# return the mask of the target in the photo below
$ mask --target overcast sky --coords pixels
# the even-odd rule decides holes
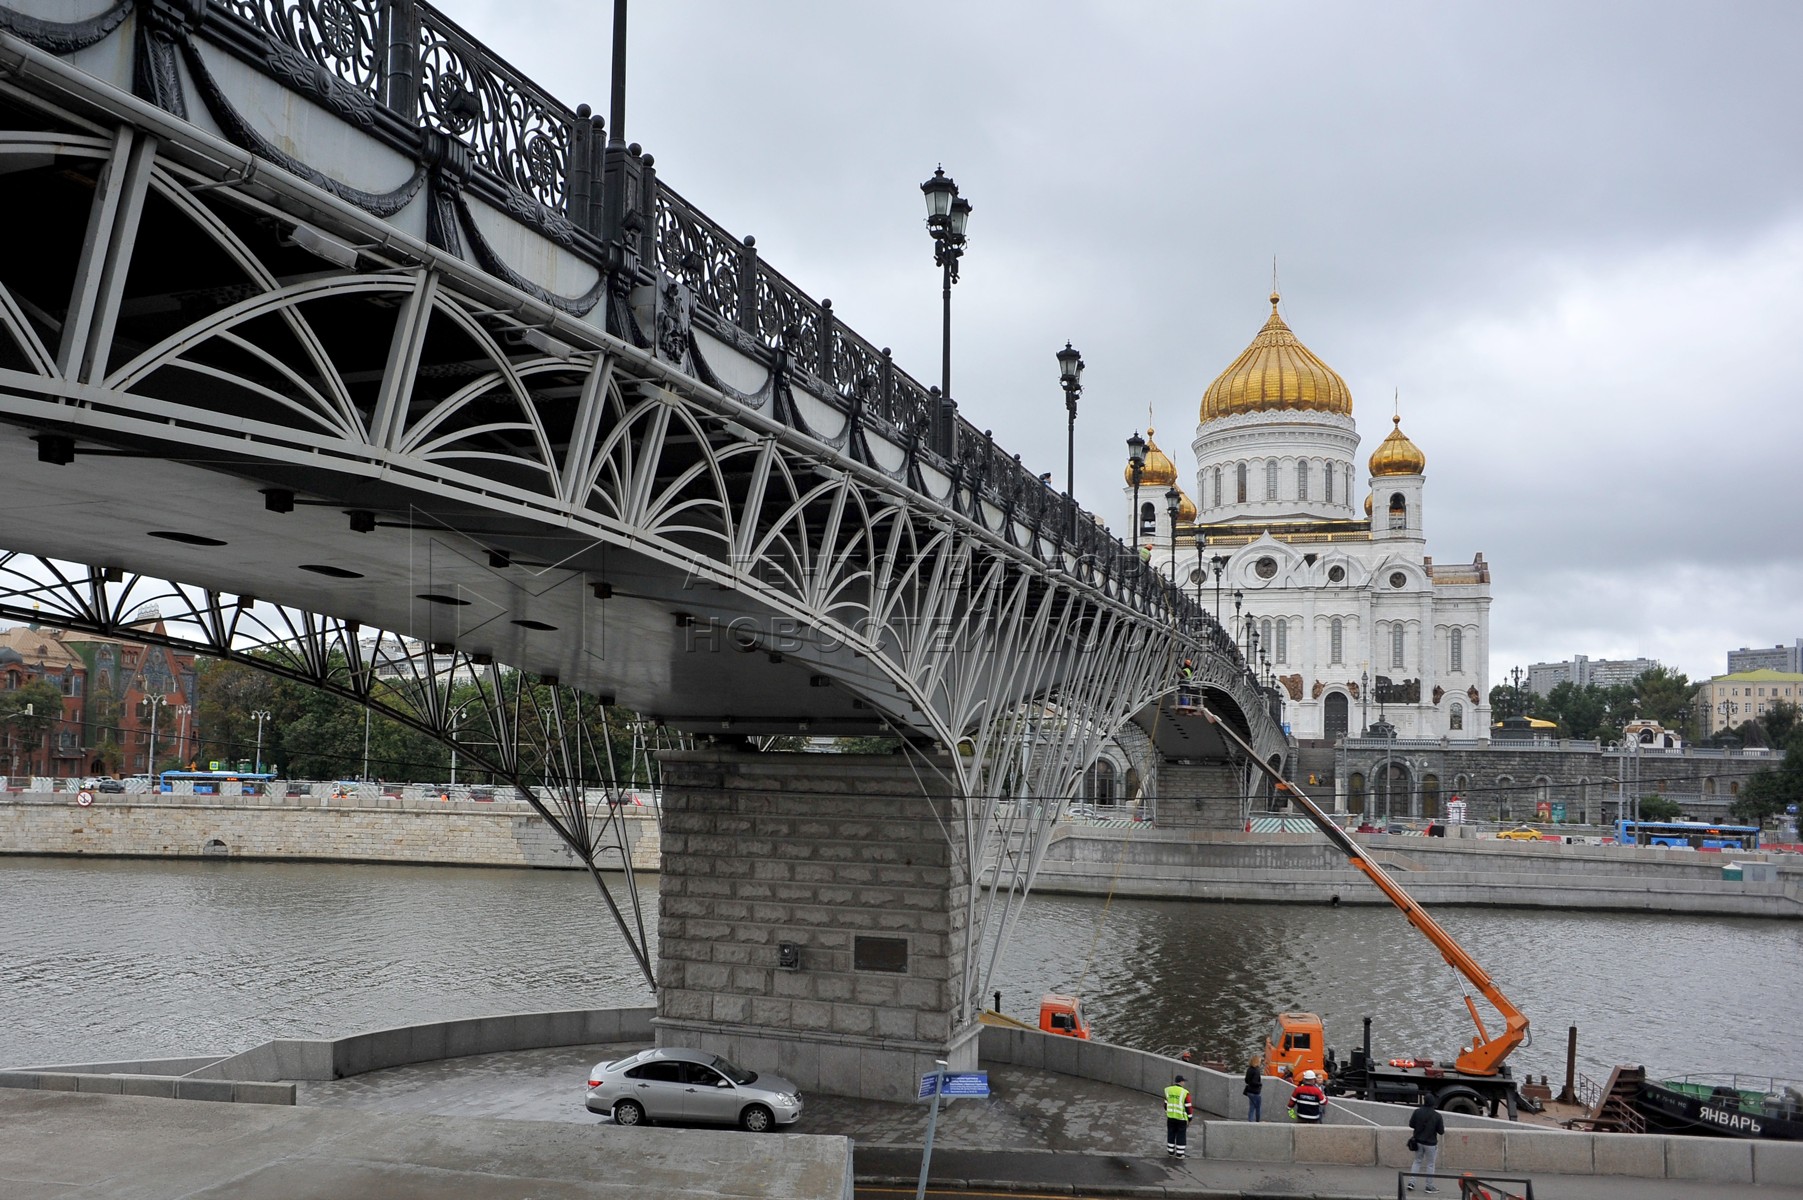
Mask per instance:
[[[973,204],[970,244],[954,299],[953,391],[965,415],[1034,468],[1063,478],[1065,424],[1054,353],[1069,338],[1087,360],[1078,424],[1078,499],[1122,526],[1124,438],[1151,419],[1192,493],[1198,400],[1264,322],[1275,255],[1288,324],[1351,385],[1366,457],[1386,432],[1396,390],[1404,429],[1426,452],[1428,553],[1454,563],[1481,551],[1493,566],[1492,679],[1535,660],[1648,656],[1700,678],[1723,671],[1725,650],[1803,638],[1803,87],[1797,72],[1803,5],[1775,3],[1062,3],[1051,0],[930,5],[832,0],[640,0],[631,7],[626,134],[656,156],[660,176],[734,234],[754,234],[767,260],[926,383],[938,382],[940,295],[918,184],[941,162]],[[604,0],[439,0],[446,11],[563,101],[607,111],[610,5]]]

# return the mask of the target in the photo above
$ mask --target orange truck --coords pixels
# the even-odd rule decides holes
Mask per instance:
[[[1043,994],[1040,1010],[1039,1029],[1044,1032],[1087,1040],[1091,1037],[1090,1027],[1082,1011],[1081,1000],[1076,996],[1054,993]]]
[[[1279,771],[1263,762],[1234,728],[1199,703],[1198,710],[1251,764],[1272,779],[1277,795],[1292,798],[1307,817],[1385,895],[1501,1018],[1501,1029],[1488,1030],[1469,990],[1463,1000],[1476,1029],[1473,1038],[1447,1063],[1425,1058],[1394,1058],[1380,1064],[1370,1050],[1370,1019],[1365,1019],[1363,1044],[1340,1063],[1325,1045],[1325,1030],[1318,1015],[1304,1012],[1280,1013],[1264,1048],[1264,1073],[1292,1080],[1311,1068],[1326,1078],[1330,1093],[1413,1104],[1424,1094],[1434,1094],[1442,1111],[1475,1114],[1487,1109],[1492,1117],[1504,1108],[1512,1120],[1518,1108],[1539,1111],[1539,1104],[1520,1095],[1505,1059],[1517,1047],[1529,1041],[1529,1022],[1471,955],[1335,822]]]

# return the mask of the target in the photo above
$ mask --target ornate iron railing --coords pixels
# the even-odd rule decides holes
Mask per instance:
[[[829,301],[817,301],[762,259],[752,237],[736,237],[659,180],[650,157],[634,145],[606,144],[600,121],[585,107],[569,109],[425,0],[205,0],[192,23],[198,33],[418,159],[425,155],[422,133],[440,136],[463,148],[472,188],[592,262],[600,272],[647,284],[666,274],[689,289],[702,324],[765,356],[851,418],[907,447],[910,458],[952,478],[951,507],[1039,558],[1179,626],[1219,632],[1212,616],[1128,547],[956,412],[955,405],[896,366],[889,352],[843,325]],[[1246,665],[1231,637],[1210,637],[1221,654]]]

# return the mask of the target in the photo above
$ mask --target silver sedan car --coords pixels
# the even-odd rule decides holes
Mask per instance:
[[[804,1105],[798,1087],[787,1079],[748,1071],[719,1056],[704,1051],[667,1047],[645,1050],[619,1061],[598,1063],[589,1073],[586,1108],[593,1113],[611,1114],[616,1124],[629,1127],[651,1120],[737,1125],[750,1132],[762,1132],[797,1121]]]

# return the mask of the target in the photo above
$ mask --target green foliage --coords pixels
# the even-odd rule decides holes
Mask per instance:
[[[1760,721],[1766,736],[1772,746],[1785,746],[1799,730],[1801,713],[1797,704],[1782,700],[1773,702]]]
[[[56,686],[37,680],[14,690],[0,692],[0,723],[23,744],[36,744],[63,716],[63,695]]]
[[[1660,666],[1652,668],[1638,676],[1630,686],[1635,698],[1635,708],[1641,718],[1656,721],[1668,728],[1678,728],[1685,710],[1691,706],[1696,693],[1686,674]]]
[[[1641,797],[1638,806],[1641,819],[1648,821],[1674,821],[1681,817],[1681,806],[1675,801],[1660,795],[1654,794]]]
[[[848,754],[879,755],[891,754],[900,750],[902,744],[899,738],[883,736],[864,736],[860,737],[842,737],[835,740],[835,745],[838,752]]]
[[[1749,823],[1761,823],[1784,812],[1788,805],[1803,804],[1803,731],[1793,727],[1786,743],[1786,752],[1779,766],[1762,770],[1748,779],[1730,810],[1731,816]]]

